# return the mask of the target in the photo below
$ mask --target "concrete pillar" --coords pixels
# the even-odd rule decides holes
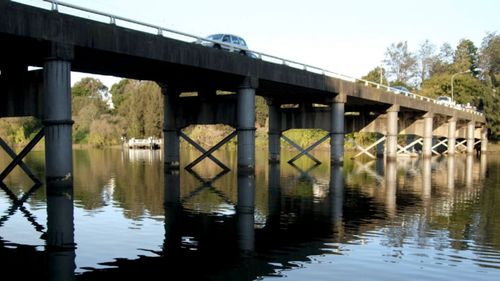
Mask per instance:
[[[474,158],[472,154],[468,154],[466,157],[465,177],[465,184],[466,188],[470,188],[472,187],[473,179],[473,170]]]
[[[268,130],[268,135],[269,163],[280,163],[280,153],[281,145],[280,147],[281,127],[281,120],[280,105],[274,101],[270,100],[267,101],[269,112]]]
[[[386,159],[389,161],[394,161],[397,156],[397,148],[398,126],[398,117],[399,105],[392,105],[387,111],[387,123],[386,146]]]
[[[175,110],[176,106],[176,101],[178,97],[178,93],[176,89],[165,84],[159,84],[161,88],[163,96],[164,106],[164,114],[163,133],[164,142],[163,140],[164,158],[164,167],[165,171],[174,170],[178,170],[180,166],[179,139],[179,133],[178,129],[176,125],[176,114]]]
[[[49,249],[58,249],[62,251],[73,251],[75,246],[74,240],[73,201],[72,136],[71,103],[71,92],[70,77],[71,65],[69,61],[72,56],[72,47],[53,45],[49,57],[44,63],[43,114],[43,123],[45,127],[45,152],[47,207],[47,237],[46,244]]]
[[[238,173],[238,180],[237,211],[237,228],[239,248],[242,255],[245,256],[250,256],[253,254],[255,246],[254,237],[254,222],[255,200],[255,174]]]
[[[456,120],[458,120],[454,117],[453,117],[448,120],[448,154],[449,156],[453,156],[455,154],[456,138]]]
[[[470,154],[474,153],[474,145],[475,139],[474,135],[475,127],[475,122],[474,120],[467,122],[467,136],[466,134],[467,142],[466,154]]]
[[[245,79],[238,90],[237,97],[237,122],[238,144],[238,171],[254,171],[255,167],[255,89],[251,87],[250,79]]]
[[[345,108],[346,96],[341,94],[336,96],[334,101],[331,105],[331,128],[330,133],[331,155],[331,161],[332,165],[343,165],[344,157],[344,141],[345,133],[344,124],[345,120],[344,113]]]
[[[484,124],[481,129],[481,155],[485,154],[487,152],[488,142],[488,129],[486,125]]]
[[[47,181],[63,181],[72,186],[72,136],[71,95],[70,75],[71,67],[70,62],[62,60],[50,58],[44,63],[44,112],[43,123],[45,126],[45,149],[46,175]]]
[[[422,156],[425,158],[430,158],[432,155],[432,142],[433,122],[433,114],[429,112],[428,112],[424,115],[424,119],[423,138],[423,147]]]

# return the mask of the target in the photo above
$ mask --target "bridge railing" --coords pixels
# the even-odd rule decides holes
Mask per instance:
[[[50,3],[52,11],[59,11],[59,6],[61,6],[79,11],[102,16],[109,19],[109,24],[116,25],[121,22],[129,24],[122,27],[132,28],[130,24],[142,27],[138,30],[147,32],[144,28],[148,28],[160,36],[173,37],[180,40],[179,36],[189,38],[185,41],[195,39],[196,44],[206,42],[214,43],[236,50],[241,50],[246,52],[259,59],[275,63],[279,63],[284,65],[327,76],[357,83],[361,83],[366,86],[370,86],[385,90],[394,94],[402,93],[407,97],[438,104],[437,100],[432,98],[416,94],[395,89],[389,86],[343,74],[338,73],[314,66],[291,60],[253,50],[243,49],[241,46],[225,42],[210,39],[151,24],[91,9],[64,2],[55,0],[41,0]],[[454,104],[441,104],[449,107],[482,116],[483,114],[471,108],[466,108],[462,105]],[[176,36],[166,36],[165,33],[170,34]]]

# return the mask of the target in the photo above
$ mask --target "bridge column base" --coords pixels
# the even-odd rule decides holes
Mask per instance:
[[[433,114],[429,112],[424,115],[423,141],[422,156],[425,158],[431,158],[432,156],[432,142],[433,122]]]
[[[456,148],[456,118],[454,117],[449,119],[448,124],[448,156],[454,156]]]
[[[268,143],[269,155],[268,157],[269,163],[280,163],[280,155],[281,145],[280,141],[281,135],[281,120],[280,105],[275,102],[271,100],[267,101],[269,112],[269,120]]]
[[[247,172],[255,171],[255,89],[251,87],[249,79],[245,79],[237,93],[237,132],[238,140],[237,144],[238,152],[237,160],[238,168],[238,172],[246,171]]]
[[[394,161],[397,157],[397,148],[398,126],[398,118],[399,106],[393,105],[387,111],[387,124],[386,147],[386,161]]]
[[[469,154],[473,154],[474,152],[475,140],[474,136],[475,126],[475,121],[469,121],[467,124],[467,142],[466,153]]]
[[[45,151],[47,207],[47,244],[48,248],[71,249],[75,247],[74,239],[73,206],[72,126],[71,113],[71,95],[70,76],[71,66],[70,62],[58,57],[65,48],[60,46],[54,46],[54,56],[46,60],[44,64],[44,102],[43,106],[44,110],[43,123],[45,127]]]
[[[335,99],[331,106],[331,129],[330,133],[331,137],[330,139],[331,149],[331,164],[338,166],[343,165],[344,157],[344,143],[345,139],[344,124],[345,120],[344,115],[346,98],[345,95],[339,94]]]

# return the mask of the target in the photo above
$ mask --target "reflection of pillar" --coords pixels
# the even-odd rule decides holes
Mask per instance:
[[[375,160],[376,174],[382,177],[384,176],[384,170],[385,162],[383,158],[378,158]]]
[[[387,111],[387,123],[386,146],[386,161],[394,161],[397,156],[397,148],[398,126],[398,116],[399,106],[393,104]]]
[[[475,122],[474,120],[467,122],[467,148],[466,153],[468,154],[472,154],[474,151],[474,144],[475,140],[474,136],[475,126]]]
[[[473,159],[474,159],[472,154],[468,154],[466,157],[466,162],[465,181],[465,185],[467,188],[471,188],[472,187],[473,179]]]
[[[449,156],[453,156],[455,154],[456,138],[456,119],[457,118],[453,117],[448,120],[448,154]]]
[[[72,54],[62,54],[72,52],[72,50],[68,50],[63,46],[52,46],[52,57],[46,60],[44,66],[44,87],[43,91],[44,97],[44,109],[43,123],[45,127],[45,151],[46,175],[47,181],[66,181],[72,186],[73,171],[72,166],[72,132],[71,107],[71,91],[70,78],[71,64],[67,61]],[[49,184],[48,188],[52,187]]]
[[[432,184],[431,163],[431,159],[428,157],[423,159],[422,170],[422,174],[423,194],[424,200],[428,201],[428,200],[431,196],[431,192],[432,192],[431,188]]]
[[[176,122],[175,110],[176,106],[176,101],[178,94],[174,88],[169,85],[164,84],[160,84],[163,96],[164,108],[164,119],[163,126],[164,140],[163,144],[164,154],[164,167],[166,171],[171,170],[175,170],[179,169],[180,164],[179,147],[179,133],[177,129]]]
[[[396,161],[386,161],[386,173],[385,177],[386,187],[386,205],[387,213],[389,217],[393,217],[396,213],[396,200],[397,178],[397,165]]]
[[[254,251],[254,220],[255,198],[255,176],[252,174],[248,174],[238,173],[238,183],[237,220],[239,249],[244,256],[252,255]]]
[[[343,166],[331,166],[330,173],[330,189],[329,193],[332,213],[332,225],[336,228],[342,226],[343,210],[344,179]]]
[[[453,190],[454,189],[455,177],[455,158],[453,157],[448,157],[447,160],[447,171],[448,169],[447,180],[448,188],[449,190]]]
[[[75,255],[73,201],[73,185],[66,182],[52,182],[48,181],[47,184],[47,251],[49,259],[49,280],[75,280],[74,274],[75,268]]]
[[[269,163],[280,163],[280,152],[281,146],[280,148],[281,126],[281,120],[280,105],[274,101],[268,99],[269,118],[268,119],[268,135]]]
[[[384,141],[380,141],[376,146],[376,157],[379,158],[383,158],[384,154]],[[376,135],[376,140],[378,140],[383,137],[384,137],[384,135],[380,133],[375,133]]]
[[[49,280],[54,281],[69,281],[76,280],[75,275],[75,248],[71,249],[61,250],[56,250],[52,249],[47,251],[48,260],[49,268]]]
[[[280,174],[280,166],[277,164],[270,164],[268,173],[268,198],[269,220],[270,224],[276,222],[278,225],[280,220],[281,204],[281,197]]]
[[[237,154],[238,160],[238,171],[254,171],[255,167],[255,89],[251,87],[250,79],[248,77],[240,86],[237,95],[237,118],[238,146],[238,150]]]
[[[345,135],[344,128],[344,108],[346,100],[346,96],[341,94],[336,96],[335,101],[331,105],[331,128],[330,132],[331,152],[331,163],[334,165],[342,165],[344,157],[344,139]]]
[[[487,172],[487,157],[486,153],[481,153],[480,162],[480,179],[483,180],[486,178]]]
[[[481,155],[486,153],[487,152],[488,140],[488,130],[486,125],[484,123],[481,129]]]
[[[180,179],[179,172],[174,170],[164,172],[164,196],[165,218],[165,234],[163,250],[165,254],[169,254],[174,253],[180,249],[181,245],[180,216],[182,210],[180,200]]]
[[[423,146],[422,153],[424,158],[428,158],[432,156],[432,143],[433,123],[433,113],[429,112],[427,112],[424,116],[423,140]]]

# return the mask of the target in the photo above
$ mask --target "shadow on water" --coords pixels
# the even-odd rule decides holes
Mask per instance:
[[[189,171],[184,170],[164,172],[160,151],[98,150],[75,150],[74,155],[74,191],[62,190],[53,186],[30,189],[27,181],[18,175],[11,176],[2,187],[3,193],[0,197],[0,257],[4,270],[1,275],[42,280],[116,280],[120,278],[143,280],[166,278],[213,280],[253,280],[276,276],[295,279],[328,280],[335,274],[340,279],[363,280],[369,273],[374,279],[395,280],[411,276],[415,279],[438,280],[444,275],[459,280],[473,276],[482,280],[496,280],[500,275],[500,210],[495,206],[500,200],[500,161],[484,155],[479,159],[468,157],[420,159],[409,158],[387,163],[380,161],[347,161],[342,168],[319,165],[305,158],[294,163],[267,164],[265,153],[257,153],[258,167],[254,174],[228,172],[205,160]],[[215,156],[234,168],[236,154],[230,150],[217,151]],[[27,242],[17,242],[24,232],[38,233],[37,238],[26,238]],[[194,159],[198,154],[184,150],[181,159]],[[39,154],[27,159],[28,164],[40,162]],[[51,247],[60,240],[66,241],[68,247]],[[316,155],[323,163],[328,163],[323,152]],[[37,166],[36,172],[43,177],[43,167]],[[460,266],[460,272],[452,271],[454,266]]]

